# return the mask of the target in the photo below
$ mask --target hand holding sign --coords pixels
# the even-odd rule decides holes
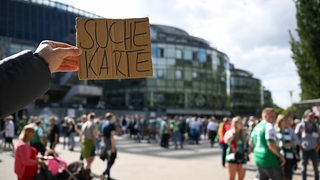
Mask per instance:
[[[150,27],[148,18],[126,19],[102,19],[76,18],[77,40],[77,47],[81,48],[83,52],[79,59],[79,68],[78,75],[80,80],[89,79],[111,79],[134,78],[148,77],[153,75],[152,66],[152,59],[150,33]]]
[[[74,46],[64,43],[47,40],[43,41],[42,41],[36,50],[35,53],[39,54],[42,57],[48,62],[50,71],[51,73],[58,72],[64,72],[77,71],[78,69],[78,56],[81,54],[82,50]]]

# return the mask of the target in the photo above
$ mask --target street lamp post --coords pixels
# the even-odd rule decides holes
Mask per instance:
[[[290,100],[291,106],[293,102],[292,103],[293,90],[289,90]]]

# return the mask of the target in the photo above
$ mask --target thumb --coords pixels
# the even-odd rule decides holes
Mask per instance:
[[[68,47],[64,48],[58,48],[56,49],[60,55],[64,58],[67,57],[78,56],[82,54],[82,50],[76,47]]]

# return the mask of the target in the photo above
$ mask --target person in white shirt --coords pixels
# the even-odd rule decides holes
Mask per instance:
[[[13,120],[13,116],[11,115],[9,116],[8,116],[4,118],[5,124],[5,128],[3,134],[4,132],[5,137],[5,141],[3,149],[6,149],[8,144],[10,149],[10,145],[13,153],[14,153],[14,148],[15,150],[13,142],[14,134],[14,124],[12,120]]]
[[[208,136],[210,140],[210,144],[212,148],[213,147],[215,139],[217,134],[217,130],[218,128],[217,123],[214,117],[213,117],[208,120],[210,121],[207,126],[207,130]]]

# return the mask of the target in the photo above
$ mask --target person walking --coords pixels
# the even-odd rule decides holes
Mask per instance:
[[[55,117],[53,116],[52,115],[49,119],[50,125],[49,130],[49,134],[48,138],[50,143],[50,149],[54,150],[56,145],[58,144],[59,140],[59,128],[57,124],[55,122]]]
[[[93,112],[88,114],[88,119],[83,125],[81,129],[82,135],[81,139],[82,141],[82,159],[83,157],[86,161],[86,169],[91,169],[91,164],[93,163],[95,155],[95,143],[96,137],[98,133],[96,126],[94,122],[95,115]]]
[[[217,135],[217,131],[218,127],[214,117],[213,117],[209,119],[209,122],[207,126],[207,132],[210,142],[210,146],[213,147],[215,142],[215,139]]]
[[[171,131],[170,124],[168,121],[168,119],[165,115],[164,117],[163,115],[160,127],[160,131],[159,131],[161,138],[160,146],[164,148],[169,148],[169,143],[170,135]]]
[[[69,125],[68,121],[69,117],[67,116],[65,116],[61,122],[60,126],[61,128],[60,127],[61,131],[61,134],[63,138],[63,148],[64,150],[66,146],[68,146],[70,140],[69,139],[69,133],[68,135]]]
[[[96,125],[98,133],[97,134],[95,144],[95,150],[96,154],[99,154],[101,150],[101,139],[103,127],[104,126],[102,120],[101,122],[100,118],[96,118],[95,117],[94,122]]]
[[[312,163],[314,172],[314,178],[315,180],[319,180],[318,159],[318,153],[320,146],[320,142],[319,129],[317,125],[314,120],[315,118],[315,113],[311,110],[307,109],[304,113],[304,117],[302,121],[296,126],[295,132],[297,136],[300,141],[299,145],[301,150],[302,156],[302,168],[301,170],[302,180],[306,180],[307,178],[307,168],[308,160],[310,159]]]
[[[115,140],[114,135],[115,137],[116,129],[115,123],[116,117],[111,113],[107,113],[106,118],[109,122],[108,125],[104,126],[103,129],[103,138],[105,146],[105,147],[103,150],[106,156],[107,162],[107,166],[104,172],[102,173],[101,178],[101,179],[105,179],[112,180],[110,170],[114,163],[117,156],[117,152]],[[109,153],[110,151],[110,155]]]
[[[251,147],[254,147],[253,151],[255,156],[254,161],[257,166],[258,180],[266,180],[270,179],[275,180],[283,180],[284,178],[283,174],[282,167],[285,163],[285,158],[281,155],[279,147],[277,145],[276,131],[273,126],[273,124],[275,121],[275,111],[271,108],[265,108],[262,112],[262,121],[255,126],[251,134],[250,141]]]
[[[81,162],[83,160],[82,151],[82,128],[85,123],[86,123],[88,118],[86,114],[82,114],[80,117],[80,121],[75,128],[76,133],[79,135],[80,139],[79,141],[81,145],[80,148],[80,158]]]
[[[244,129],[243,127],[242,120],[240,116],[237,116],[232,119],[231,126],[230,130],[229,130],[225,133],[224,140],[225,144],[227,144],[226,159],[229,178],[229,180],[234,180],[236,176],[237,173],[238,176],[238,180],[243,180],[245,176],[246,169],[242,166],[247,162],[248,152],[248,139],[247,134]]]
[[[219,139],[219,144],[222,150],[221,157],[222,155],[222,166],[225,167],[225,161],[226,151],[228,146],[227,145],[224,141],[224,136],[226,132],[230,129],[230,119],[228,117],[224,117],[222,123],[220,123],[219,130],[218,129]]]
[[[182,116],[180,116],[179,119],[180,120],[179,129],[181,135],[180,138],[181,138],[180,141],[180,147],[182,150],[184,146],[185,136],[185,135],[187,131],[187,126],[186,119]]]
[[[68,117],[68,127],[67,132],[69,141],[68,142],[68,147],[70,151],[73,151],[75,146],[75,136],[76,132],[75,128],[76,124],[74,119],[70,117],[69,119]]]
[[[179,118],[178,120],[178,116],[175,116],[174,119],[173,119],[171,124],[172,128],[172,140],[176,150],[177,148],[178,150],[178,141],[181,148],[181,150],[183,146],[181,140],[181,134],[180,130],[179,126],[180,128],[180,124],[181,122]]]
[[[13,117],[14,116],[10,115],[4,118],[5,124],[4,134],[5,140],[3,149],[6,149],[7,148],[7,144],[8,144],[12,151],[13,156],[15,152],[15,148],[13,143],[13,139],[15,134],[14,131],[15,127],[13,121]]]

